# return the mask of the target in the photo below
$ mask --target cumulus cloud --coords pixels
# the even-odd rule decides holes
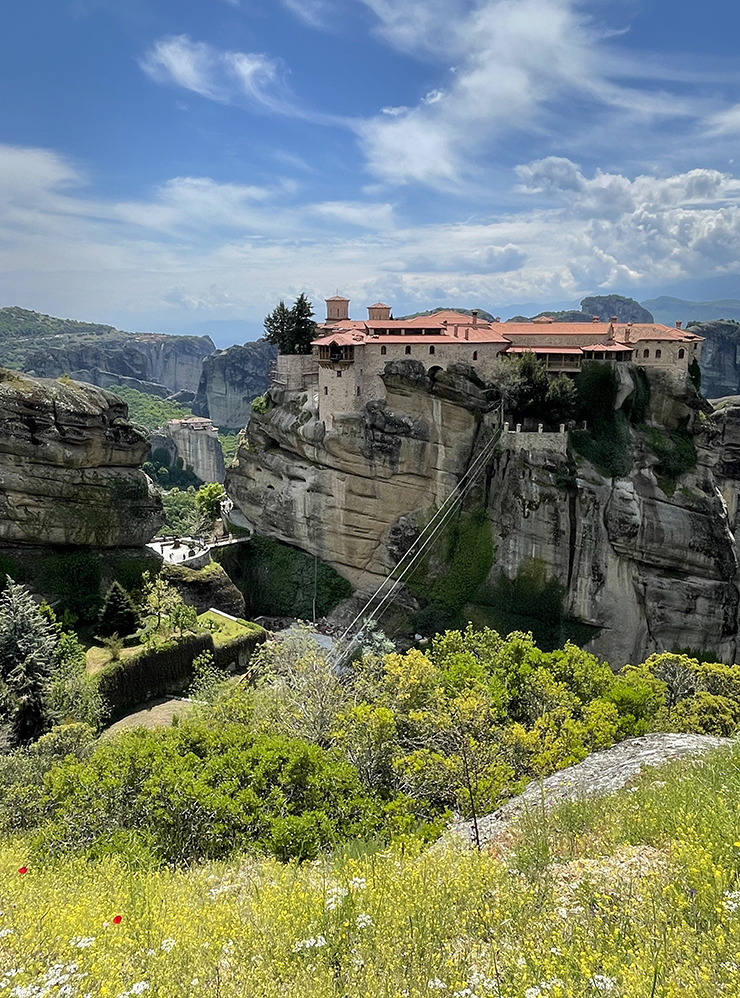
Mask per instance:
[[[290,187],[277,179],[270,187],[221,183],[207,177],[176,177],[162,184],[150,197],[132,201],[107,200],[91,195],[82,170],[51,151],[0,146],[0,292],[4,300],[58,314],[107,319],[131,312],[164,317],[192,309],[204,316],[237,315],[259,320],[278,299],[306,291],[316,302],[338,288],[358,302],[392,299],[388,303],[474,302],[494,309],[521,300],[572,299],[601,289],[634,294],[643,286],[735,272],[740,254],[740,183],[731,175],[712,170],[693,170],[664,177],[586,171],[568,159],[549,157],[521,165],[518,170],[520,210],[497,218],[410,225],[391,204],[378,200],[300,202]]]

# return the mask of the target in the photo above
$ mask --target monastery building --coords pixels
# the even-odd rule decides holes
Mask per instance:
[[[382,376],[388,361],[410,359],[421,361],[429,373],[461,361],[472,366],[483,380],[491,380],[496,358],[531,352],[546,361],[549,373],[577,374],[588,360],[617,363],[629,362],[652,369],[660,369],[682,381],[686,378],[691,360],[699,360],[703,338],[682,329],[679,321],[674,328],[655,323],[619,323],[614,316],[610,322],[558,322],[547,316],[524,323],[481,320],[475,311],[469,316],[449,309],[409,319],[394,320],[390,306],[380,303],[369,306],[367,320],[354,320],[349,317],[349,299],[337,296],[327,299],[327,320],[319,326],[320,335],[313,342],[313,355],[279,355],[276,380],[290,390],[318,389],[319,417],[330,425],[333,415],[360,409],[369,401],[386,397]]]

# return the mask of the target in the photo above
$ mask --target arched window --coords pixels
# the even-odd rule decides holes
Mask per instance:
[[[475,351],[473,353],[473,358],[472,358],[474,361],[478,359],[478,353],[479,352]]]
[[[680,348],[678,352],[678,358],[683,360],[685,356],[685,352],[684,348]]]
[[[662,355],[662,353],[661,349],[656,349],[655,356],[656,359],[660,359]]]
[[[324,386],[324,395],[328,395],[328,387],[326,386]]]
[[[435,353],[435,347],[434,345],[430,345],[429,349],[429,353],[430,355],[434,355]]]
[[[648,358],[649,356],[649,349],[645,349],[643,352],[643,356],[644,358]]]
[[[405,353],[406,355],[410,355],[411,353],[411,347],[410,345],[406,345],[405,349]]]
[[[380,349],[381,355],[386,355],[387,351],[387,347],[385,345],[381,345],[381,351]]]

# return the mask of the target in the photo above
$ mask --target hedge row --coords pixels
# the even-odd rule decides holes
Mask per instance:
[[[210,633],[185,636],[128,658],[109,663],[97,675],[99,691],[109,708],[109,719],[114,720],[123,715],[127,709],[154,697],[185,690],[194,680],[193,660],[204,652],[211,652],[218,667],[225,670],[246,669],[254,648],[266,638],[266,631],[255,627],[254,631],[225,644],[216,646]]]

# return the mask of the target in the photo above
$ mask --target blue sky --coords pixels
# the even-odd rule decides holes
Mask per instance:
[[[740,59],[735,41],[740,18],[730,0],[622,0],[171,0],[28,0],[3,6],[0,29],[0,303],[142,329],[186,330],[203,323],[240,321],[252,336],[275,301],[306,291],[315,302],[338,291],[353,299],[353,315],[380,298],[399,313],[444,303],[483,307],[504,315],[521,302],[576,302],[583,294],[617,292],[644,298],[663,291],[694,298],[740,293]]]

